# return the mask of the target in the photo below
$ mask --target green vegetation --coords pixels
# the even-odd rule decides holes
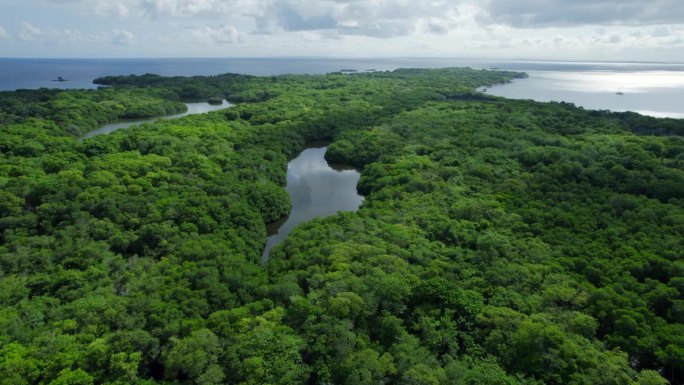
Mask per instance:
[[[476,86],[505,81],[522,74],[464,69],[398,71],[348,75],[253,77],[234,75],[169,79],[153,75],[103,78],[97,82],[115,87],[92,91],[42,91],[3,93],[0,151],[0,384],[468,384],[678,384],[684,380],[684,148],[683,121],[644,118],[633,114],[585,111],[568,104],[505,100],[475,93]],[[266,237],[265,224],[285,215],[291,207],[284,187],[287,160],[313,140],[331,140],[326,158],[363,168],[359,189],[367,197],[362,209],[303,224],[272,252],[268,265],[258,264]],[[216,97],[245,102],[227,110],[148,124],[80,141],[74,136],[94,126],[90,121],[72,117],[65,126],[57,99],[79,112],[100,100],[126,100],[140,98],[125,111],[145,110],[145,96],[164,103]]]
[[[98,90],[59,90],[55,89],[21,90],[10,92],[0,92],[0,124],[5,125],[23,122],[30,118],[38,118],[52,121],[64,132],[75,136],[79,136],[105,123],[113,122],[122,119],[132,119],[154,117],[184,112],[188,109],[178,95],[168,90],[160,89],[116,89],[107,88]]]
[[[214,105],[220,105],[222,104],[224,99],[222,97],[214,96],[215,97],[211,97],[208,99],[208,103]]]

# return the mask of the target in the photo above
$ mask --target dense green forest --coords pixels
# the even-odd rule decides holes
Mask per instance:
[[[123,119],[132,119],[162,116],[186,111],[187,107],[181,100],[180,96],[174,92],[161,88],[152,89],[136,88],[125,89],[121,88],[109,88],[97,90],[70,90],[66,91],[57,89],[19,90],[12,92],[0,92],[0,124],[7,125],[24,122],[30,118],[38,118],[54,122],[60,128],[60,132],[78,136],[83,134],[103,124]]]
[[[474,91],[478,86],[511,80],[525,74],[467,69],[438,69],[370,73],[257,77],[230,74],[211,77],[122,76],[97,79],[102,89],[86,91],[28,90],[0,93],[0,384],[413,384],[514,385],[607,384],[658,385],[684,382],[684,121],[604,111],[586,111],[569,104],[500,99]],[[326,159],[358,166],[363,172],[357,189],[367,197],[360,211],[316,219],[299,227],[260,264],[266,237],[265,225],[289,213],[291,202],[284,188],[287,162],[311,141],[330,141]],[[218,98],[240,103],[231,109],[148,124],[82,140],[78,136],[101,123],[125,117],[159,115],[184,108],[182,101]]]

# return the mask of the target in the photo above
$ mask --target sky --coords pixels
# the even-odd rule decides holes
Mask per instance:
[[[154,57],[277,57],[300,56],[325,57],[443,57],[509,59],[613,61],[653,61],[684,62],[684,6],[680,0],[352,0],[0,0],[0,57],[82,57],[105,58]]]

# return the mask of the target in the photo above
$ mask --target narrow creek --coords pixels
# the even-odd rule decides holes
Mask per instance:
[[[81,139],[85,139],[99,135],[109,134],[109,133],[132,126],[155,121],[162,119],[175,119],[190,115],[205,113],[212,111],[225,109],[234,105],[224,99],[222,104],[210,104],[206,102],[196,103],[186,103],[187,111],[182,113],[142,119],[128,119],[104,125],[96,129],[85,134]]]
[[[295,158],[288,163],[287,172],[287,184],[286,189],[292,200],[292,209],[289,216],[267,226],[268,237],[266,245],[262,255],[262,263],[267,263],[269,256],[270,250],[284,239],[298,224],[317,217],[324,217],[335,214],[339,211],[356,211],[360,206],[364,198],[358,194],[356,189],[360,176],[359,172],[350,166],[330,164],[323,158],[328,146],[322,144],[314,144],[304,150]]]

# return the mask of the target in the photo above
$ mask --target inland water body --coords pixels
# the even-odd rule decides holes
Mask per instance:
[[[327,147],[314,145],[304,150],[295,158],[288,163],[286,189],[292,200],[292,210],[289,216],[267,226],[268,236],[267,243],[262,256],[262,263],[267,261],[270,250],[284,239],[298,224],[317,217],[324,217],[335,214],[339,211],[356,211],[363,202],[363,197],[357,193],[356,187],[360,176],[359,171],[347,166],[329,164],[324,157]]]
[[[132,126],[156,121],[160,119],[175,119],[190,115],[205,113],[212,111],[229,108],[232,104],[224,100],[221,104],[211,104],[206,102],[196,103],[186,103],[187,111],[182,113],[150,118],[123,120],[105,125],[87,133],[83,136],[83,140],[98,135],[108,134],[112,132]]]

